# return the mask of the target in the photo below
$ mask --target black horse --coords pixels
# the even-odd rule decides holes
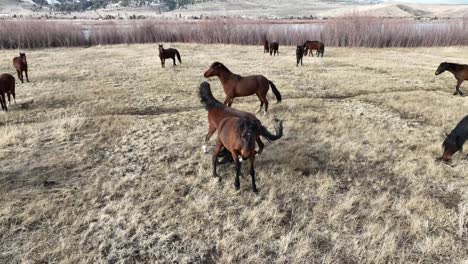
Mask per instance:
[[[270,55],[279,55],[279,43],[277,42],[271,42],[269,47]]]
[[[443,145],[444,151],[442,158],[445,162],[446,161],[450,160],[451,156],[457,152],[461,150],[463,145],[468,138],[468,115],[463,118],[451,132],[447,136],[442,145]]]
[[[297,67],[300,61],[301,65],[303,65],[304,47],[302,45],[297,45],[296,51],[296,55],[297,63],[296,65]]]

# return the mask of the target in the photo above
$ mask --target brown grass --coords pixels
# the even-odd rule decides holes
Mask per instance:
[[[18,103],[8,114],[0,113],[0,263],[126,263],[209,262],[378,263],[461,263],[468,258],[467,161],[458,153],[450,165],[434,161],[440,154],[443,137],[466,113],[468,102],[465,98],[452,96],[455,80],[449,73],[435,77],[434,72],[440,61],[467,62],[467,48],[374,49],[329,48],[322,59],[306,57],[304,67],[295,68],[294,47],[284,47],[279,57],[264,55],[261,48],[230,45],[165,44],[181,50],[183,65],[161,69],[155,45],[122,45],[81,48],[38,50],[28,53],[31,84],[17,84]],[[268,115],[259,119],[272,130],[274,117],[285,120],[285,136],[280,141],[266,144],[265,153],[257,157],[258,196],[249,191],[250,177],[241,178],[241,192],[233,190],[234,171],[231,166],[220,167],[221,183],[211,177],[210,155],[202,154],[200,147],[207,128],[206,114],[197,97],[197,86],[203,80],[202,73],[215,60],[222,61],[235,72],[243,75],[261,73],[274,81],[284,98],[282,104],[272,104]],[[235,99],[234,107],[253,112],[259,107],[257,97]],[[217,79],[211,81],[216,98],[223,98],[222,89]],[[12,58],[18,51],[0,51],[1,57]],[[0,72],[14,72],[7,63],[0,65]]]
[[[341,47],[370,47],[374,48],[391,47],[424,47],[468,45],[468,28],[466,19],[442,20],[433,22],[396,19],[387,19],[354,15],[322,21],[301,21],[296,24],[289,22],[279,23],[266,20],[243,20],[227,19],[199,21],[161,20],[86,22],[30,20],[0,20],[0,48],[27,48],[64,47],[117,44],[126,43],[186,42],[211,44],[215,43],[253,45],[261,45],[265,39],[278,41],[282,45],[294,45],[301,44],[308,40],[320,40],[328,46]]]

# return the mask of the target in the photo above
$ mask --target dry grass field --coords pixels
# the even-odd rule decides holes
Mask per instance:
[[[264,55],[260,46],[165,44],[181,51],[183,64],[161,69],[156,45],[125,45],[27,51],[31,83],[17,85],[18,102],[7,114],[0,112],[0,263],[368,263],[468,263],[468,162],[463,154],[457,153],[450,164],[438,162],[443,138],[468,111],[468,98],[452,96],[455,80],[451,74],[433,75],[441,61],[468,63],[468,48],[369,49],[327,48],[324,58],[305,58],[303,67],[295,67],[294,47],[280,47],[280,57]],[[274,82],[284,97],[279,105],[269,91],[271,111],[259,119],[272,131],[275,117],[284,120],[285,136],[276,142],[266,143],[265,152],[256,159],[258,195],[251,192],[247,169],[244,164],[240,192],[234,190],[234,168],[230,165],[221,166],[218,171],[223,180],[220,184],[211,175],[211,155],[202,153],[201,147],[207,128],[206,112],[199,102],[197,91],[203,73],[213,61],[221,61],[234,72],[244,75],[262,73]],[[232,107],[252,112],[258,109],[257,97],[237,98]],[[0,72],[12,72],[11,59],[18,51],[1,50]],[[215,96],[220,99],[224,97],[219,81],[213,78],[210,82]],[[210,151],[214,147],[215,135],[210,142]],[[468,83],[461,89],[468,95]]]

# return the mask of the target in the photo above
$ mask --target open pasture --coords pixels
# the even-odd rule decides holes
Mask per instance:
[[[189,263],[239,262],[260,263],[463,263],[468,260],[468,161],[459,152],[448,165],[435,160],[442,154],[441,144],[445,136],[468,112],[468,97],[453,96],[455,80],[451,73],[434,76],[437,66],[444,61],[468,63],[468,48],[367,49],[327,48],[323,58],[304,57],[304,66],[296,67],[295,46],[280,46],[280,55],[275,57],[263,53],[263,46],[205,45],[166,43],[164,48],[178,48],[182,57],[182,65],[161,67],[157,45],[125,45],[37,50],[27,51],[30,83],[17,83],[17,105],[13,105],[8,113],[0,112],[0,263]],[[250,192],[250,178],[244,163],[240,192],[234,190],[234,170],[232,165],[218,166],[218,173],[224,179],[220,184],[211,175],[211,154],[216,136],[211,137],[209,154],[202,153],[201,146],[207,131],[207,115],[198,98],[198,85],[204,80],[203,73],[213,61],[222,61],[232,72],[244,75],[261,73],[274,82],[284,99],[279,105],[269,90],[270,107],[267,116],[257,116],[271,132],[274,117],[284,120],[284,137],[266,145],[264,153],[256,158],[258,195]],[[233,107],[252,113],[259,108],[258,97],[235,98]],[[15,73],[10,61],[19,52],[11,50],[1,50],[0,72]],[[210,82],[214,95],[223,102],[224,96],[218,78],[211,78]],[[468,94],[468,84],[464,83],[460,89]]]

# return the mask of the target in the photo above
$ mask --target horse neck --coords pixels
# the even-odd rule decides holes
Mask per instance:
[[[222,71],[221,71],[218,76],[221,82],[224,83],[228,81],[234,74],[227,69]]]

